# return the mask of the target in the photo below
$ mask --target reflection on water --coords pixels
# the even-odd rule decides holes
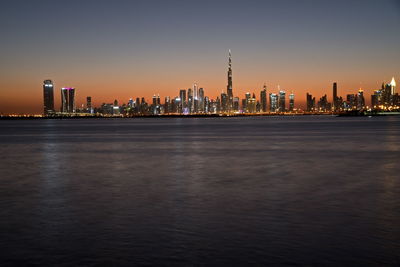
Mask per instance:
[[[201,264],[243,264],[364,265],[398,265],[400,252],[400,228],[396,226],[400,220],[400,169],[399,165],[400,137],[400,121],[399,117],[377,118],[341,118],[318,116],[288,117],[132,119],[106,119],[18,121],[0,121],[0,206],[0,240],[3,263],[18,265],[26,263],[39,264],[93,265],[170,264],[188,265]]]

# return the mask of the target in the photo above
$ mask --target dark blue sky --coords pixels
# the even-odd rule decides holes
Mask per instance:
[[[18,96],[31,94],[36,101],[41,101],[40,83],[45,78],[55,79],[56,86],[73,86],[78,88],[82,98],[90,94],[98,102],[118,98],[122,101],[129,97],[142,96],[148,97],[154,93],[175,96],[179,88],[188,88],[196,80],[212,98],[226,87],[226,58],[228,48],[232,49],[234,58],[234,94],[241,96],[246,91],[257,91],[265,81],[271,91],[276,90],[278,84],[286,90],[301,95],[300,102],[307,90],[319,96],[329,89],[332,81],[339,81],[339,93],[357,90],[360,85],[370,92],[381,82],[400,74],[400,0],[332,1],[317,0],[235,1],[111,1],[98,0],[76,1],[40,0],[34,1],[2,0],[0,11],[0,98],[1,113],[12,109],[11,104]]]

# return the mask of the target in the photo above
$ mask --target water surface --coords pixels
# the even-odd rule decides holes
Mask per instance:
[[[0,121],[0,253],[1,265],[133,265],[293,265],[400,265],[400,117],[379,117],[339,118],[328,116],[305,116],[300,117],[192,118],[98,119]]]

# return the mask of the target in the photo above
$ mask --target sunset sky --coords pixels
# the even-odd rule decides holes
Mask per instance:
[[[400,81],[400,0],[348,0],[344,1],[312,0],[245,0],[240,1],[142,0],[121,1],[113,0],[34,0],[2,0],[0,6],[0,113],[41,113],[43,104],[42,84],[44,79],[52,79],[56,85],[55,96],[56,109],[60,107],[60,87],[75,87],[77,91],[77,107],[84,103],[86,96],[92,96],[95,106],[105,102],[110,103],[117,99],[121,103],[126,103],[129,98],[144,97],[150,102],[152,94],[160,94],[163,103],[164,96],[176,97],[180,89],[187,89],[195,82],[205,89],[206,95],[214,98],[226,89],[228,48],[232,50],[233,62],[233,94],[242,98],[246,92],[255,92],[258,97],[263,84],[267,84],[268,92],[276,92],[278,86],[289,93],[293,91],[296,97],[296,106],[304,107],[305,95],[307,91],[318,98],[327,92],[329,102],[332,98],[332,83],[337,80],[339,95],[354,93],[361,87],[365,90],[367,104],[370,104],[370,94],[384,81],[389,82],[393,76]]]

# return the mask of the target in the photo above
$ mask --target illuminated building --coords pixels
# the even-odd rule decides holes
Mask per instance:
[[[365,108],[365,101],[363,93],[363,90],[360,88],[357,95],[357,110],[361,110]]]
[[[197,83],[194,83],[193,88],[193,92],[192,109],[192,113],[198,113],[199,100],[198,97],[198,87]]]
[[[93,113],[92,103],[92,99],[89,95],[86,99],[86,112],[89,113]]]
[[[233,108],[234,112],[238,112],[239,110],[239,101],[240,101],[239,97],[234,97],[233,100]]]
[[[204,111],[206,114],[210,113],[210,101],[209,97],[206,96],[204,99]]]
[[[52,80],[45,80],[43,86],[43,93],[44,105],[43,114],[46,116],[50,114],[54,113],[55,109],[54,108],[54,86]]]
[[[327,96],[325,93],[325,95],[321,97],[318,103],[318,110],[321,112],[326,112],[331,110],[330,106],[327,100]]]
[[[232,63],[231,54],[231,50],[229,50],[229,58],[228,75],[228,83],[227,88],[228,104],[228,112],[232,111],[233,107],[233,91],[232,74]]]
[[[188,99],[188,103],[187,101],[188,107],[188,111],[189,113],[193,113],[193,95],[192,90],[190,87],[188,90],[188,95],[187,93]]]
[[[346,101],[347,106],[345,107],[348,109],[352,109],[350,110],[356,109],[357,105],[356,102],[356,98],[357,98],[355,94],[347,94]]]
[[[74,113],[75,111],[75,88],[62,88],[61,91],[61,112],[66,113]]]
[[[270,101],[270,112],[276,112],[278,109],[278,95],[274,93],[270,93],[269,95]]]
[[[248,98],[247,101],[247,112],[250,113],[255,113],[256,111],[256,100],[255,95],[253,92],[253,96]]]
[[[281,112],[285,112],[286,110],[286,104],[285,95],[286,95],[285,91],[281,91],[283,90],[279,91],[279,111]]]
[[[186,107],[187,109],[186,94],[186,90],[182,89],[183,90],[180,90],[179,96],[180,100],[179,113],[183,113],[185,109]]]
[[[267,88],[265,83],[263,89],[260,93],[261,109],[262,112],[267,112]]]
[[[294,95],[292,92],[289,96],[289,111],[292,112],[293,112],[294,108],[294,99],[295,101],[294,96]]]
[[[204,105],[205,105],[204,100],[204,90],[203,88],[199,88],[198,99],[198,112],[204,113],[204,108],[205,110]]]
[[[171,101],[169,96],[167,96],[166,98],[165,96],[164,109],[164,113],[168,114],[169,113],[171,112]]]
[[[120,108],[118,104],[118,100],[115,99],[114,102],[113,106],[113,110],[112,114],[115,115],[120,115]]]
[[[221,110],[223,113],[228,112],[228,103],[229,105],[228,95],[225,93],[221,93]]]

